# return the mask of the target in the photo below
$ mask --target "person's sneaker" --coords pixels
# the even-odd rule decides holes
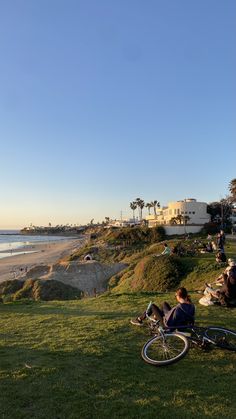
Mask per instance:
[[[143,323],[141,319],[137,318],[138,319],[131,319],[130,322],[132,325],[141,326],[143,326]]]

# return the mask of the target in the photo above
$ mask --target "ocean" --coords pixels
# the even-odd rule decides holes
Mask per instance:
[[[70,237],[59,236],[39,235],[40,236],[21,235],[19,231],[15,230],[0,230],[0,258],[11,256],[14,256],[16,251],[19,255],[19,249],[25,246],[32,245],[40,243],[44,243],[53,242],[70,239]],[[30,253],[31,251],[27,252],[25,249],[23,253]]]

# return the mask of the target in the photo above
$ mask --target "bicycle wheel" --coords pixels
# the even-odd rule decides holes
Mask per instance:
[[[177,362],[187,354],[189,347],[189,341],[183,334],[175,333],[165,333],[163,336],[159,335],[154,337],[144,344],[141,353],[143,360],[148,363],[157,366],[165,366]]]
[[[233,351],[236,351],[236,332],[231,330],[220,327],[210,327],[206,329],[205,335],[215,343],[217,347]]]

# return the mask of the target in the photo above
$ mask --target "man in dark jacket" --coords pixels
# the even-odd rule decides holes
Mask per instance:
[[[217,291],[217,295],[221,305],[235,305],[236,303],[236,266],[234,262],[231,262],[229,267],[231,268],[227,271],[228,272],[223,274],[223,284],[221,289]]]

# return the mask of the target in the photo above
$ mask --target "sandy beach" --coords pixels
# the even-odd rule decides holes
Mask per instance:
[[[21,275],[25,274],[26,271],[33,267],[38,265],[51,264],[56,263],[60,259],[70,255],[72,253],[79,249],[84,243],[86,239],[79,239],[70,239],[56,242],[44,243],[29,245],[19,249],[19,254],[16,253],[14,256],[5,257],[0,259],[0,282],[11,279],[20,278]],[[31,253],[21,253],[25,251],[26,252],[33,252]]]

